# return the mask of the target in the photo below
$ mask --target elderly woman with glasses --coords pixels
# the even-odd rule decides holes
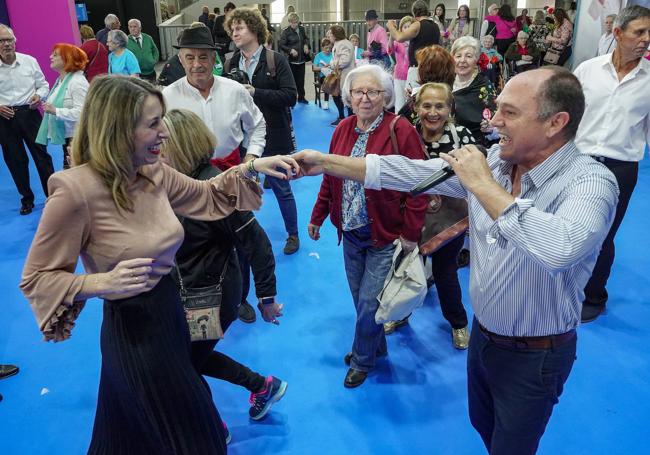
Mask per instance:
[[[112,30],[108,33],[107,42],[108,49],[110,53],[108,57],[109,69],[109,73],[114,74],[119,74],[139,77],[141,70],[137,58],[127,47],[128,38],[126,34],[120,30]]]
[[[374,321],[378,306],[377,297],[391,266],[397,238],[405,250],[412,250],[419,239],[427,203],[427,198],[415,198],[399,192],[364,190],[362,184],[325,175],[307,230],[313,241],[320,238],[320,227],[328,215],[336,228],[339,239],[343,241],[343,250],[346,273],[357,315],[354,339],[351,352],[344,359],[349,368],[343,386],[350,388],[361,385],[375,365],[376,358],[388,354],[383,326]],[[413,159],[425,159],[423,147],[417,131],[407,120],[387,111],[394,103],[394,90],[391,76],[382,67],[370,64],[351,70],[341,89],[345,103],[352,108],[354,115],[341,121],[334,132],[330,145],[330,153],[362,158],[369,153],[382,155],[401,154]]]

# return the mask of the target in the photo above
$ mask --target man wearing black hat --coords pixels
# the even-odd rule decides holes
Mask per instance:
[[[386,68],[391,67],[391,61],[388,55],[388,36],[386,30],[378,24],[378,16],[376,10],[371,9],[366,11],[365,16],[366,23],[368,27],[367,42],[368,43],[367,48],[362,54],[363,58],[368,58],[371,63],[382,65]]]
[[[184,30],[178,45],[173,46],[179,50],[179,59],[185,70],[186,76],[171,84],[162,91],[168,109],[188,109],[201,117],[210,130],[218,139],[218,144],[214,151],[213,158],[224,158],[234,155],[240,144],[247,149],[247,154],[257,158],[264,152],[265,144],[266,125],[263,115],[244,86],[232,80],[213,75],[213,70],[216,60],[216,51],[209,28],[201,26]]]

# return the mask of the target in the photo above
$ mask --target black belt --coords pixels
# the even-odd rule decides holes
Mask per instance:
[[[495,334],[489,331],[479,323],[480,331],[485,337],[494,343],[502,347],[513,349],[550,349],[564,344],[574,339],[576,335],[575,329],[569,331],[563,334],[543,336],[527,337],[512,337]]]
[[[634,161],[627,161],[619,160],[602,156],[591,155],[592,158],[604,164],[623,164],[634,163]]]

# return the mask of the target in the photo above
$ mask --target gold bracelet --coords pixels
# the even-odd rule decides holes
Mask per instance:
[[[249,174],[249,178],[253,178],[257,176],[258,174],[259,173],[255,170],[254,163],[254,162],[256,158],[252,158],[248,163],[247,169]]]

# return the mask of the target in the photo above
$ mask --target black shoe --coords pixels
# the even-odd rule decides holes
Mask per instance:
[[[352,355],[353,355],[351,351],[344,356],[344,361],[347,366],[350,366]],[[388,355],[386,351],[386,353],[378,353],[377,351],[376,356],[377,358],[384,357]]]
[[[605,312],[606,306],[604,305],[600,306],[596,305],[583,304],[581,314],[581,323],[588,323],[596,320],[601,314]]]
[[[347,388],[354,388],[359,386],[366,380],[368,373],[363,371],[357,370],[353,368],[350,368],[345,376],[344,385]]]
[[[459,253],[457,259],[457,264],[459,268],[462,268],[468,266],[470,262],[470,254],[469,250],[463,248]]]
[[[19,368],[17,366],[11,365],[1,365],[0,363],[0,379],[2,379],[15,375],[19,372]]]
[[[241,303],[238,309],[238,319],[245,323],[252,323],[256,321],[256,314],[254,308],[246,301]]]
[[[344,119],[338,118],[336,120],[330,123],[330,125],[335,126],[336,126]]]
[[[20,210],[20,215],[27,215],[31,213],[34,207],[34,204],[32,203],[23,203]]]
[[[309,101],[303,98],[304,99],[298,99],[298,103],[305,104],[309,104]]]

